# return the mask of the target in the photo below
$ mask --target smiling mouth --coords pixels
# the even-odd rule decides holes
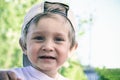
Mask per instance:
[[[53,60],[57,58],[50,56],[41,56],[38,58],[43,59],[53,59]]]

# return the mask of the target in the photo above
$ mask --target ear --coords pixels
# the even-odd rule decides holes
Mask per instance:
[[[26,55],[27,49],[25,44],[23,44],[23,42],[21,38],[20,37],[19,42],[20,46],[24,54]]]
[[[74,46],[72,48],[73,51],[77,49],[78,45],[77,41]]]
[[[71,57],[74,52],[77,48],[78,47],[78,43],[75,43],[73,47],[71,48],[70,49],[69,57]]]

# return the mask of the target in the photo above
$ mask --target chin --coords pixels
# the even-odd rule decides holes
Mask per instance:
[[[38,67],[40,68],[38,69],[47,71],[51,70],[49,71],[53,70],[57,70],[58,69],[54,66],[50,65],[43,65]]]

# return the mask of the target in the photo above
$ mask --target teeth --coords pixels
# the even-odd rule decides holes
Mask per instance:
[[[38,58],[45,59],[45,58],[48,59],[57,59],[55,57],[49,56],[41,56]]]

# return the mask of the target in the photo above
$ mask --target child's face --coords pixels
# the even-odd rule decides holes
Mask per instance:
[[[41,70],[42,71],[51,71],[49,70],[57,71],[60,66],[65,62],[68,57],[68,54],[71,52],[70,47],[70,41],[68,36],[69,30],[70,25],[67,25],[64,20],[65,19],[60,17],[62,16],[57,16],[57,18],[44,18],[40,19],[37,25],[31,25],[28,32],[27,37],[26,43],[27,45],[27,50],[26,48],[25,52],[27,55],[33,66]]]

